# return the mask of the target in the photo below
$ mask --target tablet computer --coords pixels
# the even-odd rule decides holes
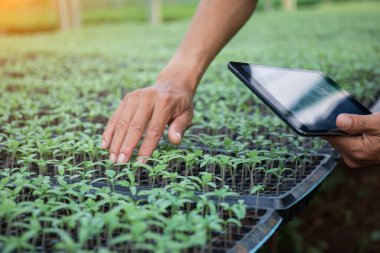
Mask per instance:
[[[336,125],[336,119],[339,114],[344,113],[367,115],[372,113],[329,77],[323,73],[318,71],[285,68],[260,65],[236,62],[229,62],[228,67],[238,78],[286,123],[290,127],[298,134],[305,136],[341,135],[346,134],[339,130]]]

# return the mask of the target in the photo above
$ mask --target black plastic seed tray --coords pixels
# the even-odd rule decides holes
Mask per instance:
[[[232,253],[251,252],[253,253],[260,249],[265,243],[276,231],[281,224],[283,219],[275,210],[265,209],[258,209],[248,208],[246,217],[240,221],[242,226],[238,226],[234,224],[228,226],[226,230],[222,232],[211,232],[211,238],[205,246],[191,248],[181,251],[184,253],[192,253],[196,252],[203,253],[220,253],[225,252]],[[44,245],[36,245],[36,252],[54,252],[52,247],[57,242],[57,238],[47,238]],[[5,233],[6,224],[0,222],[0,235]],[[125,247],[120,249],[120,252],[130,252],[126,248],[131,245],[124,245]],[[116,192],[125,193],[124,189],[120,191],[116,190]],[[15,186],[12,185],[7,186],[11,189]],[[54,185],[56,183],[54,180],[50,182]],[[93,249],[90,243],[89,245],[90,249]],[[94,248],[99,246],[95,243]],[[224,215],[228,216],[226,212]],[[147,253],[152,251],[146,251]]]
[[[265,243],[275,232],[282,223],[283,219],[278,213],[278,212],[272,209],[265,209],[247,208],[247,213],[245,218],[241,220],[241,227],[234,224],[230,226],[223,232],[211,232],[211,238],[205,246],[191,248],[183,251],[183,253],[197,252],[202,253],[218,253],[225,252],[232,253],[251,252],[255,252],[261,248]],[[123,194],[130,194],[126,187],[116,187],[114,191]],[[41,252],[50,252],[51,248],[45,248],[42,246],[36,251]],[[52,246],[56,241],[55,239],[51,241],[48,240],[46,245]],[[95,187],[107,187],[107,185],[99,183],[101,184],[94,184]],[[0,221],[0,234],[3,234],[3,227]],[[57,181],[51,178],[51,184],[56,185]],[[10,185],[7,187],[11,188],[14,186]],[[228,216],[226,212],[224,215]]]
[[[273,234],[277,229],[281,223],[282,219],[276,211],[272,210],[265,210],[262,215],[259,219],[254,225],[249,232],[241,235],[241,239],[235,242],[233,247],[226,251],[232,253],[251,252],[255,252],[260,249],[263,245]],[[253,221],[257,218],[255,214],[255,210],[250,209],[252,210],[248,210],[247,217],[242,222],[242,224],[247,221]],[[220,241],[223,237],[221,238],[217,238],[212,241]],[[225,252],[223,251],[211,251],[214,252]]]
[[[254,207],[272,209],[278,210],[286,222],[295,216],[308,202],[312,198],[314,193],[318,186],[336,166],[336,162],[331,155],[307,155],[306,158],[310,158],[310,162],[305,166],[302,174],[300,170],[283,175],[284,180],[278,183],[276,176],[266,180],[266,189],[258,195],[250,193],[250,180],[249,176],[241,167],[237,167],[235,171],[226,173],[222,177],[220,167],[213,168],[201,168],[196,164],[187,176],[200,176],[202,172],[206,171],[215,174],[216,177],[225,179],[216,182],[217,187],[228,186],[239,195],[224,199],[229,202],[234,202],[240,199],[244,200],[249,207]],[[143,170],[139,172],[139,177],[137,190],[145,190],[151,188],[148,172]],[[231,152],[200,147],[192,149],[201,149],[205,152],[213,155],[222,154],[231,154]],[[168,182],[161,178],[157,178],[153,187],[165,187]],[[183,164],[179,164],[175,170],[181,176],[186,176],[185,169]],[[255,179],[255,184],[262,184],[265,180],[265,174],[261,173]],[[115,185],[116,191],[121,191],[125,194],[130,194],[129,188]],[[285,163],[285,167],[290,168],[294,168],[294,162],[289,161]],[[95,186],[100,187],[108,185],[103,182],[98,182]],[[137,198],[144,198],[142,195]],[[221,181],[224,182],[222,186]]]
[[[226,185],[230,186],[233,190],[240,195],[236,197],[227,197],[225,201],[236,201],[239,199],[243,199],[248,206],[262,208],[268,208],[277,210],[284,219],[284,222],[291,220],[312,199],[314,194],[321,183],[331,172],[336,166],[337,162],[335,161],[336,157],[328,154],[335,150],[326,146],[326,154],[320,154],[312,156],[314,160],[310,165],[305,168],[304,174],[296,176],[294,182],[293,180],[282,182],[278,188],[274,187],[267,189],[257,197],[256,195],[251,195],[249,191],[249,187],[247,175],[241,175],[241,171],[238,169],[234,172],[237,174],[235,181],[239,178],[243,177],[245,178],[241,184],[236,184],[234,188],[230,178],[226,180]],[[230,151],[201,147],[193,147],[193,149],[202,149],[205,153],[216,154],[223,154],[232,155]],[[256,183],[262,183],[262,176],[256,179]],[[295,164],[287,163],[286,167],[291,167]],[[288,175],[289,179],[295,176],[290,174]]]
[[[284,220],[284,222],[290,221],[295,215],[297,215],[302,208],[307,205],[322,182],[331,172],[336,167],[337,163],[330,155],[323,155],[324,158],[320,161],[319,165],[310,171],[305,178],[303,178],[300,182],[290,189],[286,191],[281,191],[277,193],[265,192],[259,196],[247,195],[241,195],[237,197],[228,197],[224,200],[233,202],[239,199],[243,199],[248,207],[268,208],[277,210]]]
[[[233,202],[242,199],[248,207],[257,208],[276,209],[286,222],[293,218],[309,201],[312,197],[317,188],[321,183],[336,166],[336,161],[329,155],[313,156],[313,161],[306,167],[302,175],[300,172],[295,176],[292,174],[284,175],[286,180],[276,185],[277,180],[275,177],[267,181],[267,186],[265,190],[258,195],[254,194],[250,194],[250,189],[249,176],[243,173],[239,167],[234,171],[235,179],[233,180],[231,174],[226,174],[224,185],[229,187],[238,194],[238,196],[226,197],[224,201]],[[150,188],[147,172],[142,171],[140,174],[141,178],[137,191],[145,190]],[[114,190],[127,194],[131,194],[127,187],[116,185]],[[201,169],[196,165],[192,171],[192,175],[199,176],[201,172],[210,170],[206,169]],[[161,179],[158,178],[154,187],[165,187],[166,183]],[[262,183],[264,175],[260,174],[257,178],[256,183]],[[185,169],[181,166],[177,171],[184,177]],[[98,187],[107,186],[104,182],[100,182],[93,185]],[[220,168],[216,167],[215,175],[220,178]],[[291,167],[293,163],[287,163],[286,166]],[[220,182],[217,181],[217,186],[221,188]],[[136,198],[144,198],[144,196],[140,196]]]
[[[264,209],[248,208],[246,217],[241,220],[242,227],[234,226],[230,227],[225,231],[221,233],[213,233],[212,238],[207,244],[207,245],[201,248],[199,247],[193,248],[183,251],[185,253],[192,253],[196,252],[203,253],[223,253],[221,252],[236,253],[249,252],[253,253],[260,249],[266,242],[276,231],[283,221],[283,219],[278,212],[272,209]],[[123,194],[131,194],[125,187],[116,187],[114,191]],[[99,184],[95,187],[101,187],[105,185]],[[136,199],[143,199],[145,198],[140,196]]]

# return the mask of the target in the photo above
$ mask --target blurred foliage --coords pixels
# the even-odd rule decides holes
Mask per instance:
[[[0,32],[20,33],[21,32],[32,32],[56,29],[58,26],[58,15],[55,0],[0,0]],[[82,10],[82,20],[84,25],[89,24],[124,22],[143,22],[147,21],[148,9],[148,5],[149,1],[125,0],[81,0]],[[192,0],[162,0],[162,13],[164,21],[169,21],[187,19],[191,18],[196,8],[198,1]]]
[[[142,1],[132,0],[113,0],[109,1],[99,0],[82,0],[83,14],[83,22],[87,24],[130,21],[135,22],[143,22],[147,20],[148,8],[149,1],[147,0]],[[185,19],[190,19],[194,12],[199,1],[195,0],[162,0],[162,13],[164,21],[169,21]]]
[[[303,8],[308,7],[319,4],[333,4],[341,2],[365,2],[368,0],[295,0],[297,3],[298,8]],[[284,0],[260,0],[258,4],[258,8],[260,9],[264,9],[266,5],[272,8],[277,9],[281,8],[282,2]],[[376,1],[378,0],[373,0]]]
[[[56,0],[0,0],[0,32],[16,33],[23,32],[32,32],[56,29],[58,25],[57,9],[55,4]],[[84,24],[90,24],[130,22],[147,22],[149,0],[80,0],[82,8],[82,19]],[[191,18],[195,10],[199,0],[162,0],[163,21],[173,21]],[[358,0],[359,1],[345,0],[297,0],[298,9],[316,7],[326,9],[331,11],[335,8],[342,8],[334,6],[334,2],[354,2],[358,5],[349,5],[343,8],[354,8],[355,10],[366,9],[367,5],[366,1]],[[257,10],[260,11],[266,10],[273,11],[281,8],[281,0],[261,0],[258,4]],[[364,7],[360,6],[364,3]]]
[[[81,0],[84,9],[83,18],[85,24],[111,22],[121,22],[128,21],[141,22],[146,21],[148,0],[141,1],[137,0]],[[200,0],[162,0],[163,8],[163,17],[164,21],[169,21],[185,19],[190,19],[194,12],[199,1]],[[367,0],[359,0],[355,1],[351,0],[297,0],[298,9],[307,8],[318,6],[323,6],[323,8],[331,9],[335,7],[334,2],[353,2],[361,4]],[[272,11],[281,9],[281,0],[260,0],[258,2],[257,11],[264,11],[266,4],[270,6],[268,11],[273,10]],[[355,8],[360,7],[358,4]]]

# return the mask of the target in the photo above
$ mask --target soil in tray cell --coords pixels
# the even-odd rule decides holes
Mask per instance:
[[[3,152],[0,152],[0,169],[2,169],[8,167],[7,158],[7,154]]]
[[[14,157],[13,162],[12,161],[12,154],[6,151],[0,151],[0,169],[8,168],[12,168],[19,167],[21,166],[17,164],[17,153]]]

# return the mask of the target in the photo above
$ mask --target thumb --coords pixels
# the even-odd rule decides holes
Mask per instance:
[[[175,145],[179,145],[181,143],[184,133],[187,128],[191,126],[192,118],[192,112],[190,111],[186,111],[174,119],[171,123],[168,132],[168,136],[171,143]]]
[[[365,115],[342,114],[341,114],[337,117],[336,122],[337,126],[343,131],[350,134],[360,134],[379,135],[380,133],[380,113],[373,113],[375,114]]]

